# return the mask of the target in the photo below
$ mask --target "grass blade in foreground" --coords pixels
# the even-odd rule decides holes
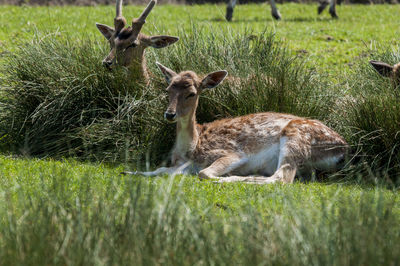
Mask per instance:
[[[59,162],[32,160],[17,160],[0,156],[0,247],[0,260],[6,265],[92,264],[101,265],[152,265],[156,264],[179,265],[208,264],[221,265],[245,265],[274,264],[283,265],[391,265],[400,259],[400,231],[398,225],[400,221],[399,193],[377,188],[371,190],[350,186],[315,184],[256,186],[238,184],[221,186],[188,177],[149,179],[119,176],[120,169],[113,169],[98,165],[85,165],[70,161]]]

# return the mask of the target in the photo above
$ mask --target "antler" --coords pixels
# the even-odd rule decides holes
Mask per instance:
[[[116,5],[116,17],[118,17],[122,16],[122,0],[117,0]]]
[[[134,34],[138,35],[141,29],[144,24],[147,17],[155,5],[156,4],[156,0],[152,0],[147,6],[140,16],[139,18],[135,19],[132,20],[132,26]]]
[[[145,20],[155,5],[156,4],[156,0],[152,0],[145,9],[142,13],[141,16],[137,19],[140,21],[146,22],[145,21]]]
[[[114,20],[114,25],[116,33],[117,32],[121,31],[125,26],[126,24],[126,20],[122,15],[122,1],[124,0],[117,0],[116,5],[116,16]]]

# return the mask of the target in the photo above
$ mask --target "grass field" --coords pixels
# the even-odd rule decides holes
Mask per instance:
[[[270,15],[270,8],[268,4],[252,5],[239,5],[235,10],[233,22],[228,24],[224,19],[226,5],[165,6],[159,7],[153,11],[143,32],[156,34],[161,32],[175,34],[180,29],[191,31],[191,23],[198,25],[212,25],[227,31],[242,31],[246,29],[258,33],[267,29],[276,33],[278,37],[288,41],[294,53],[302,55],[307,54],[312,65],[336,76],[350,64],[354,62],[355,57],[364,56],[367,51],[377,45],[398,45],[400,41],[400,22],[397,17],[400,12],[400,5],[365,5],[337,6],[340,20],[332,20],[326,11],[320,17],[316,13],[317,5],[284,4],[278,6],[283,17],[282,21],[274,21]],[[0,52],[12,49],[18,41],[30,39],[36,31],[58,32],[59,34],[75,38],[85,35],[101,40],[98,32],[94,24],[96,22],[112,25],[115,9],[109,6],[87,7],[18,7],[0,6],[0,23],[8,26],[0,28]],[[124,7],[124,13],[129,20],[141,12],[141,7]]]
[[[264,72],[283,81],[279,86],[270,88],[257,79],[253,88],[241,83],[239,95],[225,87],[201,99],[199,121],[266,110],[288,112],[320,119],[340,132],[351,144],[372,158],[321,182],[260,186],[241,184],[218,185],[189,176],[147,178],[119,175],[122,170],[154,165],[155,152],[165,154],[171,145],[174,127],[161,121],[166,99],[158,91],[166,85],[156,78],[150,88],[134,87],[121,72],[104,72],[100,63],[107,50],[105,41],[95,27],[94,21],[111,25],[115,7],[0,7],[0,32],[0,52],[4,66],[16,68],[1,71],[1,94],[11,88],[15,95],[4,94],[15,102],[0,101],[0,145],[11,137],[2,133],[3,120],[10,119],[9,125],[32,123],[31,132],[15,140],[27,141],[28,134],[37,140],[35,149],[44,157],[69,145],[79,136],[84,140],[78,151],[59,153],[58,160],[6,155],[11,152],[5,148],[0,156],[0,265],[298,265],[398,265],[400,257],[399,138],[400,112],[397,93],[387,80],[379,78],[366,62],[370,59],[381,59],[393,63],[400,61],[400,25],[398,5],[361,6],[338,6],[339,20],[331,20],[328,14],[316,16],[316,5],[279,4],[283,20],[276,23],[269,15],[269,5],[237,5],[232,24],[224,21],[225,5],[177,6],[157,6],[152,12],[144,28],[145,33],[180,35],[181,41],[167,49],[147,51],[149,62],[157,60],[180,69],[191,68],[202,73],[224,67],[237,76]],[[90,150],[90,145],[107,148],[100,157],[101,151],[90,157],[91,163],[82,162],[82,157],[70,158]],[[153,149],[149,154],[150,162],[140,161],[138,147]],[[128,19],[140,13],[141,7],[126,7],[123,12]],[[65,139],[53,134],[69,130],[64,124],[74,128]],[[11,106],[25,119],[8,115],[15,110],[5,110]],[[30,96],[37,96],[42,102],[32,103]],[[134,91],[134,95],[122,95],[123,90]],[[122,149],[123,156],[115,155],[117,147]],[[113,157],[112,164],[99,162]],[[33,118],[25,115],[29,110],[35,114]],[[72,122],[79,115],[79,127]],[[154,64],[149,64],[151,70],[157,74]],[[345,102],[347,96],[358,101]],[[113,108],[118,109],[118,116],[114,116]],[[57,41],[48,41],[57,35]],[[96,105],[87,107],[87,101]]]
[[[340,184],[315,183],[286,185],[258,186],[239,184],[216,185],[210,182],[202,182],[190,177],[145,179],[140,177],[126,177],[118,174],[122,168],[112,168],[97,164],[84,164],[70,160],[60,162],[37,160],[25,160],[0,157],[0,247],[0,258],[3,265],[75,265],[80,264],[111,265],[263,265],[267,264],[290,265],[396,265],[400,255],[400,237],[398,225],[400,221],[400,197],[398,192],[378,187]]]

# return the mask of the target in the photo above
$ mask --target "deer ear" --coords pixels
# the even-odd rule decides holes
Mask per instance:
[[[114,33],[115,31],[112,27],[102,24],[96,23],[96,26],[98,29],[103,35],[108,41]]]
[[[156,62],[157,65],[159,69],[160,69],[164,76],[168,84],[170,84],[173,77],[177,75],[177,73],[176,73],[172,70],[164,66],[158,62]]]
[[[223,70],[219,71],[213,72],[207,75],[201,82],[201,88],[204,89],[210,89],[215,87],[219,84],[224,80],[228,73],[226,70]]]
[[[178,41],[179,39],[178,37],[163,35],[159,35],[161,36],[152,36],[143,41],[148,45],[154,48],[163,48],[168,46]]]
[[[379,74],[385,77],[390,77],[393,72],[393,66],[390,65],[386,63],[378,61],[372,60],[371,59],[370,63],[377,71]]]

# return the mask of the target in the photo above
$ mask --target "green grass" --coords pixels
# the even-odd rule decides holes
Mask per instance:
[[[229,23],[224,20],[225,12],[225,5],[176,6],[172,5],[157,6],[152,12],[144,28],[144,32],[156,34],[176,34],[180,28],[188,32],[192,31],[190,21],[198,25],[213,25],[224,30],[242,31],[246,28],[252,30],[256,33],[263,32],[266,28],[276,33],[278,37],[287,40],[294,53],[302,55],[306,52],[313,66],[323,71],[331,73],[334,79],[341,81],[338,75],[347,68],[347,64],[355,63],[353,58],[364,55],[366,47],[373,47],[377,43],[384,43],[395,45],[400,43],[400,22],[397,17],[400,12],[400,5],[364,5],[338,6],[337,10],[340,20],[332,20],[326,11],[320,17],[316,13],[317,5],[291,4],[277,5],[283,17],[282,21],[276,22],[271,18],[269,5],[265,4],[238,5],[235,10],[233,22]],[[14,49],[20,39],[27,40],[32,38],[36,30],[41,31],[55,32],[73,38],[80,38],[88,35],[93,36],[100,41],[103,41],[94,24],[96,22],[112,25],[113,18],[115,11],[113,6],[81,7],[20,7],[0,6],[0,24],[9,26],[0,28],[0,52]],[[124,6],[124,13],[128,20],[140,13],[143,7]],[[329,35],[334,40],[328,40]]]
[[[106,72],[99,63],[107,52],[106,42],[94,26],[94,22],[111,24],[114,13],[113,7],[20,7],[0,6],[0,25],[9,25],[0,29],[0,51],[2,58],[0,116],[0,137],[5,124],[15,126],[11,134],[0,138],[1,146],[14,137],[15,154],[29,154],[32,148],[41,151],[41,156],[58,155],[59,160],[0,157],[0,264],[9,265],[330,265],[397,265],[400,258],[400,196],[398,189],[388,190],[391,180],[398,181],[400,156],[398,145],[399,125],[398,93],[390,87],[390,82],[379,77],[367,63],[370,58],[386,60],[391,63],[400,62],[399,43],[400,22],[397,18],[400,6],[338,6],[339,20],[330,20],[328,13],[317,18],[315,5],[284,4],[279,6],[284,20],[275,23],[269,15],[269,5],[242,5],[236,8],[233,23],[224,22],[225,6],[156,6],[143,31],[155,34],[175,34],[181,36],[180,42],[166,49],[147,52],[151,72],[158,73],[153,63],[156,59],[175,70],[190,69],[203,73],[226,67],[231,74],[242,77],[261,72],[279,80],[273,87],[260,79],[231,88],[224,86],[202,97],[198,115],[201,122],[221,117],[270,110],[288,112],[321,119],[344,135],[367,159],[328,181],[260,186],[241,184],[218,185],[189,176],[148,178],[119,175],[120,171],[140,167],[148,150],[151,165],[161,160],[171,146],[174,127],[161,121],[166,99],[160,88],[166,86],[158,75],[147,88],[128,81],[123,70]],[[128,19],[140,12],[141,7],[126,7],[124,11]],[[94,163],[86,163],[61,156],[91,159]],[[103,159],[115,163],[111,165],[96,162]],[[280,38],[286,40],[290,50],[286,49]]]
[[[174,127],[162,120],[166,103],[165,94],[161,90],[165,85],[156,68],[151,62],[159,61],[177,71],[192,69],[201,74],[221,69],[227,69],[231,76],[242,77],[242,82],[233,85],[226,82],[218,88],[202,96],[197,114],[198,122],[208,122],[223,117],[236,116],[265,111],[281,112],[319,119],[342,134],[361,158],[369,163],[373,172],[385,172],[395,184],[399,182],[400,149],[398,144],[399,120],[396,90],[391,87],[388,80],[379,77],[366,61],[368,57],[355,59],[355,67],[336,75],[345,79],[337,83],[320,69],[309,66],[313,63],[311,57],[296,57],[289,48],[272,33],[268,31],[256,33],[252,30],[226,31],[211,25],[206,26],[191,24],[190,30],[182,30],[177,33],[181,38],[179,42],[165,49],[148,49],[146,56],[154,77],[147,87],[130,79],[121,68],[111,72],[105,70],[100,63],[108,48],[106,44],[94,37],[85,36],[75,39],[69,36],[61,37],[39,33],[29,42],[21,42],[15,52],[6,57],[2,72],[3,99],[0,103],[0,133],[2,137],[0,147],[18,154],[59,157],[68,156],[78,156],[83,159],[133,163],[133,168],[141,168],[145,160],[154,166],[166,159],[173,142]],[[391,63],[399,61],[399,51],[389,46],[384,48],[365,50],[377,59],[382,58]],[[267,82],[266,76],[275,82]]]
[[[153,166],[165,158],[172,146],[174,127],[163,120],[166,102],[165,95],[161,88],[167,86],[161,76],[154,76],[150,84],[145,86],[133,80],[121,69],[110,72],[102,67],[98,60],[106,53],[106,47],[88,39],[83,39],[76,43],[70,40],[44,39],[39,34],[34,41],[22,45],[14,55],[9,57],[4,69],[5,79],[3,79],[5,100],[0,102],[3,110],[1,113],[0,132],[6,132],[2,144],[9,144],[13,152],[36,156],[77,156],[81,158],[98,160],[135,162],[142,161],[148,153]],[[199,123],[211,121],[221,117],[242,115],[263,111],[272,111],[290,113],[327,120],[333,100],[333,91],[329,91],[327,83],[314,71],[307,69],[301,60],[291,55],[289,50],[270,33],[266,32],[258,35],[247,33],[226,33],[215,28],[202,27],[193,25],[193,33],[180,32],[181,41],[174,45],[165,49],[149,49],[147,55],[149,62],[159,61],[177,71],[193,69],[201,75],[220,69],[227,69],[231,76],[241,77],[243,81],[232,84],[226,83],[203,95],[197,113]],[[154,74],[159,73],[154,63],[148,65]],[[273,79],[272,83],[267,81]]]
[[[207,181],[200,181],[194,177],[159,178],[149,179],[139,177],[119,176],[120,167],[112,168],[99,164],[83,164],[72,160],[54,161],[13,159],[1,156],[0,161],[0,260],[7,265],[75,265],[79,264],[110,265],[230,265],[234,264],[247,265],[359,265],[396,264],[400,255],[400,197],[398,192],[376,187],[361,187],[356,185],[311,183],[305,184],[259,186],[239,184],[216,185]]]

